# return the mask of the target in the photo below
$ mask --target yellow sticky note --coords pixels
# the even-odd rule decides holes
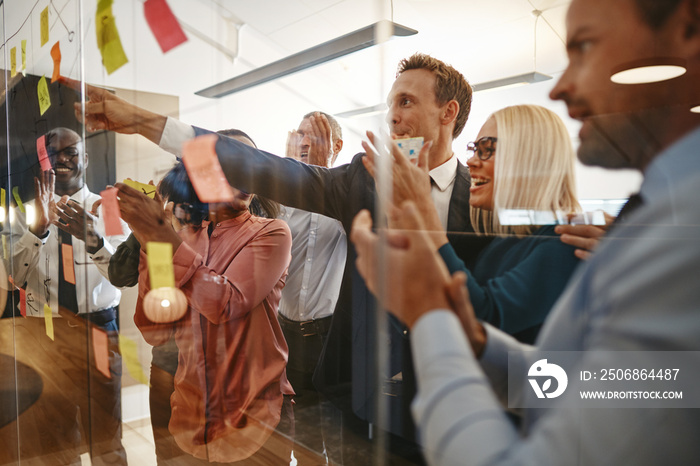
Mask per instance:
[[[47,81],[44,75],[39,81],[37,90],[38,94],[38,100],[40,108],[40,114],[43,115],[50,106],[51,104]]]
[[[22,71],[26,70],[26,46],[27,42],[26,39],[21,41],[21,53]]]
[[[121,334],[119,334],[119,342],[122,359],[128,371],[133,378],[142,384],[149,385],[148,379],[144,373],[139,360],[136,342]]]
[[[18,186],[14,186],[12,190],[13,196],[18,207],[22,213],[25,213],[25,209],[19,194]]]
[[[168,243],[154,242],[147,242],[148,267],[150,279],[150,284],[152,289],[164,287],[175,287],[173,266],[172,259],[172,244]]]
[[[17,68],[16,51],[16,47],[12,47],[11,50],[10,54],[11,68],[11,77],[14,77],[17,73]]]
[[[6,236],[3,235],[2,238],[2,242],[3,258],[7,258],[8,257],[7,246]]]
[[[128,179],[124,179],[123,183],[145,194],[152,199],[155,199],[155,194],[156,188],[154,185],[142,183],[137,181],[135,181]]]
[[[116,26],[116,22],[111,10],[112,0],[100,0],[97,7],[96,19],[95,23],[96,27],[97,44],[102,56],[104,66],[108,74],[112,73],[128,62],[128,60],[123,49],[118,31]]]
[[[6,207],[6,191],[4,188],[0,188],[0,209],[1,207],[4,211]]]
[[[53,316],[51,308],[48,304],[44,304],[44,315],[46,331],[47,336],[52,340],[54,340]]]
[[[49,11],[48,6],[40,13],[40,24],[41,42],[41,46],[45,45],[49,39]]]

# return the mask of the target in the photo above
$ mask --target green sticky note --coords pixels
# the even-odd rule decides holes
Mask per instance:
[[[40,114],[43,115],[46,111],[50,107],[51,103],[47,82],[45,76],[39,79],[37,90],[38,94],[38,99],[40,110]]]
[[[147,245],[148,271],[149,269],[150,284],[152,289],[166,287],[175,288],[173,264],[172,259],[172,244],[168,243],[154,242],[148,242]]]
[[[14,186],[12,190],[13,196],[18,207],[22,213],[25,213],[25,209],[19,194],[18,186]]]
[[[148,379],[145,374],[142,368],[139,360],[136,342],[121,334],[119,334],[119,342],[122,359],[129,373],[134,379],[143,384],[149,385]]]
[[[26,70],[26,46],[27,42],[26,39],[21,41],[21,53],[22,71]]]
[[[41,46],[45,45],[49,39],[49,11],[48,6],[40,13],[40,26],[41,42]]]
[[[11,77],[14,77],[17,73],[17,68],[16,51],[16,47],[12,47],[11,50],[10,56],[11,68]]]
[[[97,44],[102,56],[103,64],[108,74],[112,73],[128,62],[128,60],[123,49],[118,31],[116,26],[116,22],[111,10],[112,0],[107,1],[101,0],[98,4],[95,23],[96,27]]]
[[[48,304],[44,304],[44,314],[46,333],[48,337],[52,340],[54,340],[54,336],[53,319],[52,310]]]

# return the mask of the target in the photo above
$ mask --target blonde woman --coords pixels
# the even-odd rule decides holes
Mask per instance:
[[[554,232],[554,223],[565,221],[567,213],[581,210],[575,196],[574,163],[575,157],[566,129],[557,115],[541,106],[521,105],[505,108],[494,113],[482,127],[475,142],[469,144],[468,149],[472,154],[467,163],[471,174],[470,213],[474,229],[481,234],[494,236],[494,240],[480,255],[472,269],[467,269],[448,242],[430,198],[430,182],[423,172],[422,162],[413,167],[395,148],[393,191],[395,205],[406,200],[414,201],[432,235],[433,242],[451,273],[462,269],[468,274],[467,286],[477,317],[498,327],[522,341],[533,342],[545,317],[564,288],[578,262],[573,247],[562,243]],[[373,149],[366,143],[368,169],[373,170]]]

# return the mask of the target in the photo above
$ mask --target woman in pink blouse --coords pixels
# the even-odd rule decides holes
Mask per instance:
[[[143,249],[139,269],[139,295],[134,320],[148,343],[158,346],[174,334],[179,350],[178,367],[175,378],[175,390],[171,398],[172,413],[169,428],[180,448],[194,457],[210,462],[227,463],[244,460],[259,450],[279,423],[283,409],[289,408],[289,399],[283,404],[284,396],[294,394],[285,372],[288,350],[277,320],[277,310],[290,259],[291,235],[285,222],[253,216],[248,209],[253,196],[235,189],[233,202],[210,204],[210,220],[174,233],[157,202],[149,202],[126,186],[118,185],[122,214],[143,246],[152,241],[172,243],[175,284],[188,298],[188,311],[177,322],[162,324],[153,322],[145,316],[143,306],[144,298],[150,290],[147,257]]]

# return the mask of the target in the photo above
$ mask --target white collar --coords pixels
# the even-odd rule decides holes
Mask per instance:
[[[429,171],[429,174],[437,187],[441,191],[445,191],[453,182],[456,176],[458,162],[457,158],[454,154],[445,162],[439,166]]]

